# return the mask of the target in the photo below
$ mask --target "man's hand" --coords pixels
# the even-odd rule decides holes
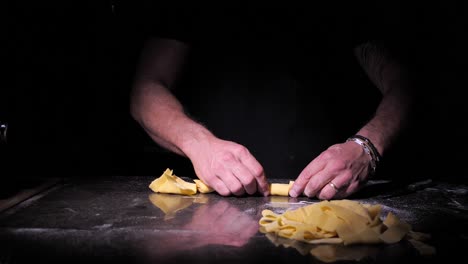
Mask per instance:
[[[269,195],[269,186],[265,176],[263,168],[246,147],[233,142],[224,140],[214,137],[209,137],[211,138],[191,144],[191,150],[187,154],[193,165],[196,173],[199,178],[208,185],[215,189],[220,195],[227,196],[233,194],[240,197],[246,193],[252,195],[258,191],[265,196]]]
[[[303,194],[309,197],[316,197],[323,200],[344,198],[359,190],[366,181],[368,177],[369,171],[370,158],[359,145],[352,142],[345,142],[347,143],[337,144],[330,147],[325,151],[321,153],[318,157],[308,164],[298,177],[291,189],[289,193],[293,198]]]

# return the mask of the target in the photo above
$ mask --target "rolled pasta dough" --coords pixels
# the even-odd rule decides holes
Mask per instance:
[[[275,183],[271,183],[270,186],[270,195],[283,196],[289,196],[289,191],[292,186],[294,182],[295,181],[291,181],[287,184]]]

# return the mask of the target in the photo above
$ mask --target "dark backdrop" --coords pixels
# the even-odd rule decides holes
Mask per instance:
[[[2,37],[1,55],[4,66],[0,97],[0,121],[9,123],[9,144],[0,146],[2,157],[0,163],[2,176],[69,175],[91,177],[103,175],[159,175],[165,167],[178,167],[181,175],[190,173],[190,165],[185,159],[172,155],[157,147],[130,118],[128,109],[129,95],[135,64],[142,42],[142,35],[135,28],[131,18],[122,14],[119,1],[64,1],[52,4],[41,1],[19,1],[8,3],[2,14],[6,28]],[[412,50],[412,59],[415,63],[414,72],[418,85],[417,106],[411,128],[398,146],[399,154],[392,159],[402,162],[392,170],[395,174],[404,169],[419,175],[428,175],[460,182],[465,181],[468,173],[466,167],[467,105],[465,93],[466,86],[467,54],[465,37],[467,30],[465,6],[448,2],[409,6],[390,1],[380,3],[379,11],[385,20],[401,19],[408,25],[404,29],[410,45],[420,47]]]

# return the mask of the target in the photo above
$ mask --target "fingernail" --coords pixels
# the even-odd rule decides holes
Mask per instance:
[[[292,197],[297,197],[298,195],[297,196],[297,191],[292,189],[289,191],[289,195]]]

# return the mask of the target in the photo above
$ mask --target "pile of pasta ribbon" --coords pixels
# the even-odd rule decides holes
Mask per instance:
[[[360,203],[352,200],[334,200],[330,201],[322,201],[293,210],[289,210],[281,214],[277,214],[270,210],[266,209],[262,211],[262,217],[259,221],[261,233],[275,233],[280,237],[293,239],[313,244],[326,243],[342,243],[346,245],[363,243],[368,244],[385,243],[389,244],[398,242],[411,232],[414,237],[415,233],[411,231],[411,226],[394,215],[390,212],[383,221],[380,218],[382,206],[378,204],[373,205]]]

